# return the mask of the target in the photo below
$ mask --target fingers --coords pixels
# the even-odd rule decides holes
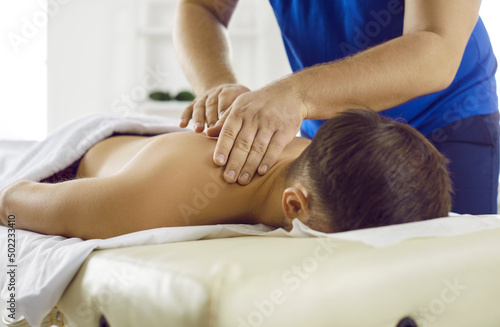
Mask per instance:
[[[236,99],[241,93],[237,91],[232,90],[234,91],[229,90],[225,89],[227,90],[222,90],[218,96],[218,108],[219,117],[221,117],[224,113],[233,103]]]
[[[250,151],[257,132],[257,128],[253,126],[244,128],[239,131],[239,133],[235,132],[236,131],[230,128],[236,128],[236,125],[230,127],[230,120],[228,119],[221,133],[221,138],[218,140],[221,141],[222,136],[227,136],[223,139],[223,143],[220,148],[222,151],[216,153],[230,154],[223,177],[229,183],[233,183],[237,181],[242,168],[245,163]],[[250,181],[248,172],[246,176],[248,182]],[[233,140],[230,145],[229,139]],[[229,129],[225,128],[229,125]],[[232,137],[236,135],[236,139]]]
[[[272,137],[270,141],[265,154],[258,168],[258,174],[263,175],[269,171],[269,169],[273,167],[276,163],[283,150],[289,142],[289,137],[285,133],[277,131]]]
[[[205,105],[206,111],[205,109],[206,117],[206,123],[208,128],[213,127],[218,120],[218,97],[220,92],[214,92],[214,93],[207,97],[207,99],[205,103]]]
[[[190,120],[193,120],[194,127],[196,132],[203,132],[206,123],[208,128],[214,127],[220,117],[232,104],[239,95],[251,91],[246,87],[241,85],[225,84],[218,87],[210,89],[205,93],[195,99],[192,104],[186,107],[181,114],[181,120],[179,124],[180,127],[187,127]],[[215,133],[218,135],[220,129]]]
[[[241,185],[245,185],[249,184],[257,172],[261,175],[266,174],[276,163],[284,148],[289,142],[289,136],[285,132],[268,129],[257,129],[257,126],[243,126],[243,119],[230,116],[220,132],[220,136],[214,154],[214,161],[220,166],[226,165],[225,171],[223,175],[224,180],[229,183],[233,183],[237,182]]]
[[[267,150],[271,140],[273,136],[273,131],[268,129],[262,129],[257,132],[257,135],[253,141],[250,152],[247,157],[243,167],[240,172],[238,179],[238,183],[241,185],[247,185],[253,178],[258,169],[263,158]],[[232,158],[233,160],[232,153],[229,160],[228,167],[232,165]],[[237,138],[236,143],[239,142]]]
[[[235,141],[230,142],[228,141],[221,144],[219,148],[216,147],[216,159],[219,159],[218,155],[222,154],[227,159],[227,153],[230,153],[223,176],[226,182],[231,183],[237,182],[241,185],[245,185],[249,184],[257,172],[262,175],[268,172],[270,168],[274,166],[287,143],[287,139],[285,135],[281,136],[279,132],[275,133],[269,129],[262,129],[257,131],[255,126],[243,128],[234,139],[235,132],[232,130],[221,131],[221,135],[225,135]],[[228,150],[231,143],[233,145],[232,150]],[[223,165],[221,160],[217,164]],[[229,126],[228,122],[223,126]]]
[[[193,108],[193,119],[195,132],[200,133],[204,130],[205,120],[205,106],[208,96],[209,95],[205,94],[200,97],[200,98],[195,100]]]
[[[180,120],[179,127],[184,128],[186,128],[187,127],[192,116],[193,110],[193,106],[194,102],[192,103],[190,103],[182,112],[180,116]]]
[[[245,133],[240,133],[237,138],[225,171],[231,170],[235,172],[239,172],[236,179],[240,185],[246,185],[250,183],[257,171],[260,175],[264,175],[274,166],[287,143],[287,139],[285,135],[281,135],[277,132],[273,134],[273,130],[259,130],[252,144],[251,149],[247,157],[246,146],[251,138],[252,130],[246,136]],[[242,144],[240,143],[240,135]],[[227,176],[232,176],[232,173]],[[234,154],[236,150],[237,155]]]
[[[228,109],[224,111],[222,115],[218,115],[220,117],[213,127],[208,128],[206,132],[207,136],[212,137],[218,137],[227,118],[231,111],[231,107],[228,108]]]
[[[211,136],[219,132],[219,138],[214,153],[214,161],[217,165],[222,166],[226,165],[223,177],[226,182],[231,183],[237,182],[242,185],[246,185],[251,181],[258,170],[261,175],[265,174],[276,162],[284,147],[287,143],[285,138],[279,136],[273,137],[275,130],[257,123],[252,123],[252,120],[245,122],[244,118],[249,114],[246,106],[240,107],[236,100],[212,129],[207,131],[207,135]],[[235,105],[237,109],[232,109]]]
[[[252,180],[259,167],[261,168],[260,173],[265,174],[275,163],[284,146],[280,147],[282,142],[277,138],[273,139],[274,132],[270,129],[265,128],[259,129],[257,125],[253,124],[243,125],[242,118],[231,115],[223,115],[226,121],[223,125],[214,153],[214,160],[218,166],[222,166],[226,164],[225,171],[223,176],[226,182],[231,183],[237,182],[242,185],[246,185]],[[267,158],[264,162],[267,168],[260,164],[266,156]],[[268,145],[271,145],[270,149]]]
[[[217,102],[209,111],[207,109],[207,124],[209,128],[207,130],[207,135],[213,137],[218,137],[225,120],[224,114],[228,112],[234,102],[240,94],[250,91],[246,87],[241,90],[235,90],[231,88],[224,88],[218,93]],[[212,115],[209,120],[208,115],[208,111]],[[207,102],[212,102],[212,99],[208,99]]]
[[[213,158],[215,163],[220,166],[224,166],[226,163],[237,136],[238,136],[242,126],[242,118],[227,115],[226,117],[223,117],[225,121],[224,123],[218,122],[216,126],[222,126],[220,133],[219,138],[216,145]],[[239,171],[235,171],[226,167],[224,177],[226,181],[231,183],[235,182],[237,177],[236,173],[239,173]]]

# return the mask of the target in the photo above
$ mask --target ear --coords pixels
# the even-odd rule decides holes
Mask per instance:
[[[282,206],[283,212],[285,216],[286,224],[291,227],[291,222],[294,218],[298,218],[300,220],[305,223],[308,218],[310,213],[309,208],[308,193],[306,189],[299,185],[285,189],[282,199]]]

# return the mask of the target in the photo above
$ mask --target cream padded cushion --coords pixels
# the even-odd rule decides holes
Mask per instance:
[[[376,248],[357,242],[326,238],[286,238],[242,237],[145,246],[96,251],[90,255],[58,304],[68,323],[77,326],[98,326],[99,316],[104,315],[111,326],[253,326],[343,326],[395,326],[401,318],[411,315],[421,326],[465,326],[498,327],[500,323],[500,228],[456,236],[412,239],[384,248]]]

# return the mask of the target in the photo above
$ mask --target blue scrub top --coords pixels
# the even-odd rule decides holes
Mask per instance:
[[[340,59],[402,35],[404,14],[404,0],[270,0],[280,28],[291,67],[295,71],[317,64]],[[498,110],[495,75],[497,64],[483,21],[479,19],[469,40],[460,67],[452,84],[445,90],[420,97],[395,107],[382,111],[382,115],[393,118],[402,118],[425,135],[430,135],[443,127],[461,119],[476,115],[493,113]],[[312,138],[324,120],[305,120],[301,127],[301,136]]]

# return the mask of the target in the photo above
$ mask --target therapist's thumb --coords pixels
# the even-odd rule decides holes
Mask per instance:
[[[222,113],[221,117],[220,118],[216,123],[214,126],[207,128],[206,132],[207,136],[212,137],[217,137],[221,134],[220,133],[230,111],[230,107],[229,109]]]
[[[218,137],[222,128],[223,124],[216,123],[215,125],[206,129],[206,132],[207,136],[212,137]]]

